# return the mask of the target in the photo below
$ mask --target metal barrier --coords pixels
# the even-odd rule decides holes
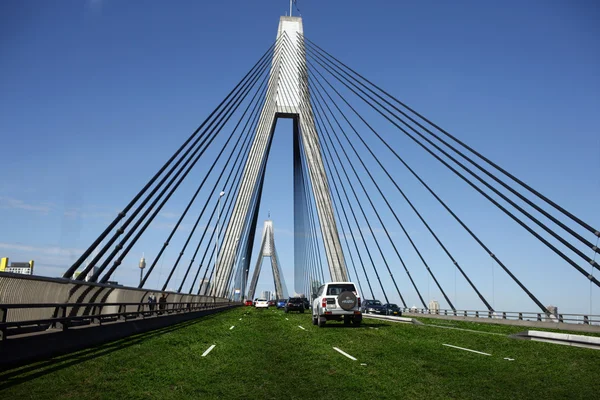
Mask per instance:
[[[21,334],[24,330],[36,328],[38,332],[50,329],[66,330],[70,327],[89,325],[100,325],[107,322],[127,321],[132,319],[157,317],[170,314],[214,309],[231,306],[231,303],[199,303],[181,302],[171,303],[165,302],[163,303],[90,303],[38,304],[0,304],[0,339],[4,340],[11,335]],[[7,322],[7,317],[11,311],[22,309],[43,309],[52,309],[55,317],[40,319]],[[89,311],[81,315],[69,316],[71,310],[84,307]],[[116,307],[118,312],[105,313],[107,307]],[[135,308],[135,310],[128,310],[128,307]]]
[[[403,308],[403,313],[407,313],[429,315],[437,315],[465,317],[484,319],[490,319],[513,320],[559,323],[572,324],[595,325],[600,326],[600,315],[570,314],[561,314],[555,315],[550,313],[522,312],[495,311],[463,310],[433,310],[422,308]]]
[[[188,311],[213,308],[231,305],[230,299],[179,293],[77,281],[61,278],[53,278],[5,273],[0,273],[0,332],[3,340],[8,335],[41,331],[48,329],[67,329],[72,326],[145,317]],[[157,302],[149,302],[152,294]]]

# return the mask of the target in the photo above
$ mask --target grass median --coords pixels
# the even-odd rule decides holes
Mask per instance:
[[[321,329],[311,324],[310,314],[284,313],[279,309],[257,310],[246,306],[160,330],[132,337],[48,361],[0,373],[0,397],[8,399],[68,398],[87,399],[151,399],[246,398],[250,399],[441,398],[594,398],[600,391],[600,351],[528,341],[515,340],[504,336],[366,319],[360,328],[345,327],[340,323],[329,323]],[[447,344],[491,354],[487,356],[442,345]],[[336,347],[358,359],[353,361],[332,348]],[[217,345],[205,358],[201,356],[211,345]]]

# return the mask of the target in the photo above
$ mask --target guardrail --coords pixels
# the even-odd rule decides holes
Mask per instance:
[[[403,308],[403,313],[434,315],[477,318],[530,321],[573,324],[596,325],[600,325],[600,315],[572,314],[559,314],[555,315],[549,312],[548,313],[495,311],[463,310],[450,310],[446,309],[440,310],[433,310],[422,308]]]
[[[8,336],[31,332],[43,332],[49,329],[53,329],[65,331],[71,327],[78,327],[86,325],[100,325],[104,323],[126,321],[133,319],[158,317],[175,313],[180,313],[214,309],[231,306],[232,302],[167,302],[145,303],[119,302],[117,303],[41,303],[19,304],[0,304],[0,340],[4,341]],[[12,321],[7,322],[10,311],[20,309],[54,309],[52,318]],[[114,307],[119,311],[103,313],[107,307]]]

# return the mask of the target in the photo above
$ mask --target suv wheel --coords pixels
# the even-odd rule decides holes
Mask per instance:
[[[327,322],[323,319],[319,317],[317,317],[317,324],[319,327],[319,328],[323,327],[326,323]]]
[[[317,325],[318,323],[318,317],[316,317],[313,315],[312,319],[312,323],[313,325]]]

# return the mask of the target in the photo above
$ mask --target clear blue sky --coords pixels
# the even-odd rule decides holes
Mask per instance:
[[[59,276],[211,111],[275,39],[279,16],[287,13],[288,1],[136,1],[92,0],[50,2],[40,1],[0,1],[0,137],[2,160],[0,172],[0,254],[14,261],[36,260],[39,275]],[[496,2],[466,1],[331,1],[299,0],[306,35],[339,58],[591,224],[600,227],[600,47],[600,11],[595,1],[518,1]],[[398,142],[412,163],[544,303],[558,305],[563,312],[590,312],[590,286],[585,279],[517,226],[407,142]],[[398,169],[407,190],[498,310],[536,310],[533,305],[496,266],[492,280],[492,263],[419,187]],[[276,242],[290,290],[293,286],[291,127],[286,121],[278,126],[269,165],[259,222],[271,211],[276,231]],[[405,206],[398,203],[413,234],[459,308],[484,308],[460,277],[454,290],[454,271]],[[186,200],[182,197],[169,204],[141,246],[137,246],[115,277],[122,283],[137,282],[137,262],[143,251],[150,261]],[[393,234],[406,250],[410,267],[425,297],[442,300],[396,227]],[[410,305],[419,303],[399,269],[395,273]],[[156,281],[179,252],[173,244]],[[593,312],[600,315],[600,290],[592,289]],[[271,274],[264,272],[258,290],[272,288]]]

